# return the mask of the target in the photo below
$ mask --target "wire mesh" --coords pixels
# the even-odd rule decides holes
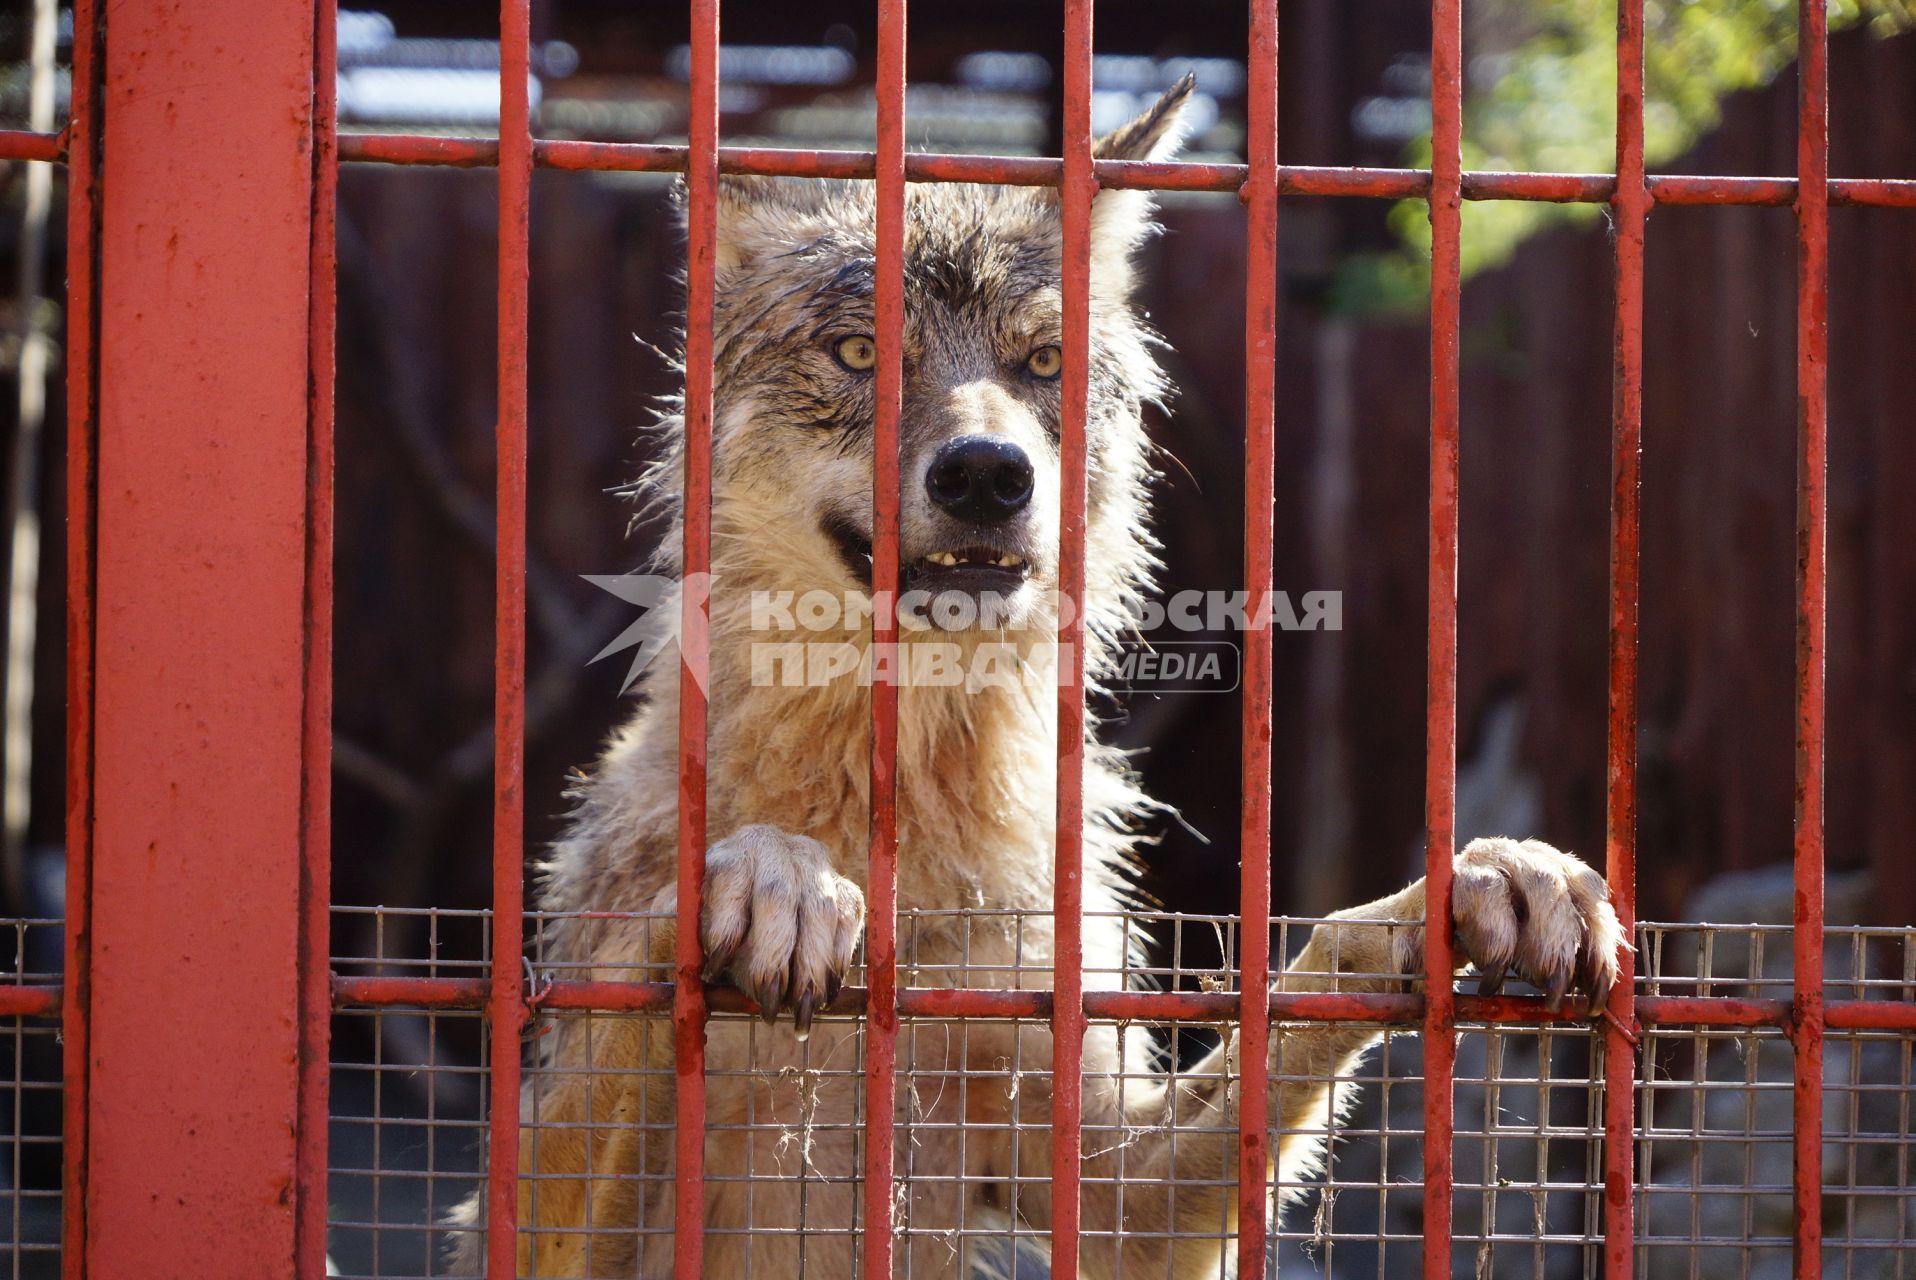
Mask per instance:
[[[61,1055],[58,1019],[49,1017],[9,1016],[0,1019],[0,1112],[0,1177],[5,1193],[0,1199],[0,1274],[12,1280],[53,1276],[59,1273],[61,1218]],[[8,987],[58,985],[62,940],[61,921],[40,919],[0,919],[0,985]]]
[[[447,1276],[451,1244],[460,1235],[478,1236],[483,1224],[454,1228],[447,1216],[484,1183],[489,1054],[482,1017],[477,1010],[402,1007],[340,1010],[335,1014],[332,1041],[328,1254],[339,1276]],[[335,909],[335,936],[349,940],[361,951],[357,958],[335,960],[335,972],[343,976],[482,977],[489,967],[488,913],[386,908],[371,910]]]
[[[521,1274],[560,1274],[559,1257],[586,1258],[590,1274],[655,1275],[671,1259],[675,1072],[669,1014],[538,1008],[549,981],[666,983],[671,973],[666,917],[533,915],[527,981],[537,1015],[526,1038]],[[741,1276],[841,1275],[858,1256],[866,1111],[863,1017],[824,1014],[805,1043],[744,1013],[714,1013],[707,1034],[707,1260]],[[1044,1274],[1051,1070],[1046,1019],[905,1017],[899,1032],[893,1232],[896,1275]],[[1648,1278],[1788,1275],[1791,1267],[1791,1042],[1780,1025],[1655,1025],[1642,1032],[1637,1077],[1636,1274]],[[1599,1274],[1603,1236],[1603,1056],[1595,1023],[1532,1018],[1459,1023],[1454,1109],[1451,1274],[1541,1280]],[[335,1023],[331,1254],[344,1276],[448,1276],[448,1214],[481,1188],[485,1163],[486,1038],[476,1009],[342,1007]],[[1226,1102],[1239,1084],[1239,1064],[1224,1053],[1230,1021],[1091,1019],[1086,1037],[1083,1261],[1119,1277],[1169,1276],[1164,1246],[1206,1240],[1228,1276],[1237,1132],[1210,1114],[1144,1105],[1167,1091]],[[1272,1183],[1271,1273],[1385,1278],[1416,1270],[1423,1247],[1424,1089],[1415,1023],[1342,1024],[1375,1035],[1379,1045],[1336,1071],[1286,1070],[1280,1021],[1272,1087],[1313,1086],[1335,1097],[1319,1117],[1287,1129],[1275,1108],[1270,1144],[1286,1158]],[[1899,1278],[1912,1269],[1911,1106],[1916,1034],[1831,1030],[1825,1048],[1825,1275]],[[1048,911],[902,911],[898,931],[901,988],[1050,989]],[[1786,998],[1792,961],[1788,927],[1645,923],[1637,929],[1639,997]],[[1231,991],[1236,987],[1237,918],[1143,911],[1089,916],[1125,944],[1086,963],[1087,990]],[[335,962],[341,976],[474,978],[490,964],[487,912],[340,909],[334,933],[365,948]],[[1916,931],[1831,927],[1826,938],[1828,998],[1916,1001]],[[558,919],[575,927],[637,930],[636,960],[588,966],[550,943]],[[1295,956],[1317,920],[1274,919],[1274,955]],[[1204,1222],[1164,1208],[1202,1203]],[[1321,1167],[1294,1157],[1322,1144]],[[846,983],[865,984],[862,954]]]

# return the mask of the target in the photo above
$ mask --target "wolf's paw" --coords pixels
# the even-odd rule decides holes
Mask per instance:
[[[1592,1016],[1602,1008],[1617,978],[1620,949],[1627,945],[1603,878],[1583,862],[1540,841],[1496,837],[1473,840],[1454,860],[1451,909],[1455,935],[1463,952],[1481,971],[1480,993],[1495,994],[1510,971],[1546,992],[1553,1011],[1572,987],[1586,995]]]
[[[704,975],[708,983],[727,979],[756,1002],[768,1024],[790,1009],[799,1039],[807,1037],[815,1009],[836,998],[853,957],[866,912],[859,886],[836,873],[819,842],[762,824],[740,829],[708,850],[702,909],[702,939],[706,960]]]

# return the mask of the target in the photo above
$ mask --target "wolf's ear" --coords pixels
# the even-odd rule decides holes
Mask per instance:
[[[1179,148],[1185,135],[1184,108],[1194,88],[1194,75],[1187,73],[1140,116],[1094,141],[1092,151],[1095,159],[1147,161],[1166,159]],[[1147,192],[1130,190],[1106,190],[1094,199],[1091,220],[1092,253],[1096,264],[1094,272],[1109,272],[1128,282],[1130,256],[1153,230],[1151,197]]]
[[[1093,142],[1093,155],[1098,159],[1147,161],[1165,159],[1174,153],[1183,140],[1183,109],[1195,87],[1194,73],[1187,72],[1144,113]]]
[[[823,207],[822,184],[804,180],[735,176],[720,177],[716,218],[716,274],[723,280],[757,258],[790,246],[794,238]],[[689,192],[682,179],[675,185],[674,198],[682,228],[689,214]]]

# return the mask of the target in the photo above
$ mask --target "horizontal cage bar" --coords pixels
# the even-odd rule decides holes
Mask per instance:
[[[341,162],[488,168],[497,164],[498,144],[493,139],[397,134],[351,134],[339,138]],[[1278,170],[1279,194],[1399,199],[1426,198],[1431,183],[1428,169],[1281,165]],[[904,157],[907,181],[1058,187],[1064,178],[1061,160],[1045,157],[912,153]],[[1465,171],[1460,179],[1465,200],[1608,204],[1615,196],[1615,175],[1535,172]],[[687,148],[669,144],[618,143],[544,139],[534,142],[535,165],[563,171],[683,173]],[[1239,193],[1250,179],[1248,165],[1189,162],[1097,160],[1093,167],[1100,188]],[[1796,198],[1797,179],[1786,177],[1679,175],[1654,175],[1645,179],[1654,204],[1788,207]],[[874,152],[729,147],[718,150],[721,174],[867,180],[877,172]],[[1831,205],[1916,208],[1916,179],[1832,178],[1828,184]]]

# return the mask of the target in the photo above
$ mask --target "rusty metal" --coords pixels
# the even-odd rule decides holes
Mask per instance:
[[[1789,951],[1785,927],[1641,925],[1638,934],[1642,1074],[1634,1086],[1642,1151],[1636,1248],[1654,1259],[1646,1275],[1686,1274],[1731,1243],[1758,1257],[1788,1257],[1788,1233],[1710,1219],[1730,1197],[1788,1213],[1791,1000],[1745,995],[1791,985],[1777,967]],[[1606,1248],[1606,1124],[1600,1098],[1603,1028],[1569,1007],[1552,1014],[1537,996],[1459,996],[1453,1001],[1460,1044],[1455,1072],[1452,1246],[1489,1256],[1493,1274],[1548,1274],[1587,1267]],[[1830,928],[1832,990],[1899,995],[1832,1003],[1832,1118],[1826,1141],[1863,1162],[1828,1178],[1831,1247],[1879,1256],[1898,1242],[1879,1217],[1845,1221],[1850,1204],[1869,1214],[1913,1195],[1883,1183],[1882,1158],[1907,1140],[1897,1057],[1916,1018],[1916,953],[1906,930]],[[373,1072],[388,1084],[373,1121],[395,1127],[383,1156],[335,1169],[335,1181],[388,1186],[382,1210],[337,1208],[332,1230],[359,1263],[346,1274],[407,1274],[405,1257],[421,1257],[436,1225],[424,1206],[401,1207],[423,1177],[446,1204],[480,1183],[473,1172],[441,1162],[437,1176],[419,1170],[420,1127],[441,1133],[442,1150],[458,1150],[477,1122],[469,1112],[403,1113],[396,1090],[421,1076],[484,1072],[438,1051],[402,1059],[393,1036],[368,1064],[348,1050],[334,1069]],[[1385,1275],[1411,1269],[1420,1237],[1350,1212],[1363,1191],[1411,1212],[1420,1139],[1418,1053],[1402,1036],[1396,1046],[1346,1078],[1370,1101],[1404,1087],[1407,1106],[1345,1124],[1360,1140],[1335,1146],[1326,1179],[1281,1184],[1283,1192],[1328,1192],[1334,1199],[1317,1219],[1269,1224],[1273,1240],[1331,1251],[1357,1241],[1383,1250]],[[485,1007],[486,979],[465,974],[484,962],[447,962],[434,942],[429,950],[337,959],[340,1015],[454,1027]],[[1192,971],[1176,959],[1192,935],[1235,926],[1236,916],[1149,917],[1139,923],[1164,928],[1172,963],[1143,970],[1172,991],[1085,991],[1086,1018],[1116,1025],[1233,1024],[1243,1011],[1228,971]],[[1015,1017],[1037,1029],[1052,1017],[1049,961],[1040,959],[1011,975],[1024,989],[905,989],[898,995],[903,1035],[942,1035],[955,1017]],[[660,981],[570,981],[534,953],[539,1032],[587,1013],[666,1020],[674,986]],[[1274,1021],[1340,1019],[1416,1032],[1425,1011],[1421,994],[1312,993],[1271,996]],[[919,929],[948,927],[969,912],[900,912],[900,964],[912,963]],[[819,1082],[865,1094],[864,1055],[854,1053],[815,1072]],[[949,1072],[900,1061],[901,1096],[953,1086]],[[1847,1021],[1885,1024],[1889,1060],[1837,1024]],[[733,989],[716,989],[710,1007],[715,1016],[750,1016],[752,1007]],[[822,1017],[863,1017],[867,991],[851,988]],[[1364,1152],[1390,1144],[1409,1140],[1383,1170],[1364,1164]],[[956,1170],[903,1164],[904,1177],[941,1181]],[[1317,922],[1279,918],[1277,948]],[[1085,1125],[1084,1145],[1099,1149],[1122,1133]],[[989,913],[996,920],[1048,922],[1048,911]],[[851,1233],[851,1219],[829,1219],[809,1229]],[[713,1187],[737,1190],[741,1175],[715,1172]],[[1503,1058],[1484,1058],[1491,1030],[1507,1048]],[[480,920],[470,912],[434,912],[435,920]],[[1727,989],[1733,996],[1653,994]],[[1769,1162],[1750,1173],[1736,1173],[1746,1158]],[[648,1125],[654,1140],[669,1140],[669,1126]],[[639,1067],[669,1087],[669,1070]],[[418,921],[418,912],[378,912]]]
[[[1247,207],[1245,309],[1245,568],[1247,599],[1261,599],[1274,589],[1275,417],[1277,342],[1277,294],[1278,14],[1276,0],[1255,0],[1250,9],[1247,156],[1250,174],[1242,196]],[[1241,930],[1239,1036],[1243,1083],[1239,1104],[1237,1183],[1237,1268],[1239,1275],[1262,1275],[1267,1251],[1267,1188],[1271,1175],[1269,1069],[1271,956],[1269,927],[1250,927]],[[1240,804],[1240,920],[1267,921],[1271,914],[1271,787],[1273,708],[1271,628],[1259,627],[1244,634]]]
[[[1826,568],[1828,507],[1827,390],[1829,259],[1829,154],[1827,5],[1821,0],[1800,0],[1798,56],[1797,331],[1798,462],[1795,753],[1793,956],[1794,1131],[1793,1170],[1794,1267],[1797,1280],[1810,1280],[1823,1274],[1824,949]]]
[[[526,1014],[521,974],[524,922],[524,815],[523,772],[525,731],[527,378],[531,151],[529,91],[529,0],[500,0],[500,132],[498,187],[496,507],[494,711],[492,976],[486,1011],[491,1039],[485,1268],[489,1280],[511,1280],[518,1268],[520,1037]]]
[[[1278,201],[1286,195],[1428,200],[1432,222],[1430,490],[1426,812],[1428,974],[1421,992],[1270,994],[1270,932],[1240,929],[1235,988],[1086,991],[1082,951],[1083,638],[1077,613],[1061,636],[1054,968],[1047,989],[897,985],[896,686],[874,684],[866,984],[844,990],[825,1016],[865,1018],[864,1276],[889,1276],[900,1020],[1004,1018],[1051,1025],[1051,1257],[1058,1274],[1076,1273],[1084,1127],[1078,1085],[1086,1023],[1237,1023],[1243,1052],[1235,1191],[1238,1270],[1261,1270],[1268,1240],[1266,1050],[1272,1021],[1338,1021],[1423,1029],[1423,1274],[1448,1275],[1458,1243],[1494,1249],[1523,1239],[1453,1219],[1455,1191],[1496,1192],[1494,1179],[1459,1176],[1457,1137],[1504,1138],[1492,1104],[1482,1134],[1458,1131],[1459,1027],[1599,1043],[1603,1114],[1590,1128],[1606,1277],[1632,1275],[1639,1249],[1709,1246],[1701,1231],[1673,1238],[1637,1198],[1667,1192],[1651,1143],[1789,1145],[1791,1237],[1796,1275],[1821,1276],[1841,1197],[1858,1198],[1853,1120],[1848,1190],[1825,1188],[1826,1095],[1858,1105],[1863,1038],[1916,1032],[1913,986],[1851,966],[1856,999],[1826,998],[1823,918],[1829,208],[1916,208],[1916,179],[1829,179],[1827,15],[1802,0],[1796,177],[1646,175],[1643,165],[1643,0],[1619,5],[1616,174],[1465,172],[1461,167],[1462,5],[1433,0],[1430,170],[1278,165],[1275,0],[1252,4],[1247,165],[1093,160],[1090,134],[1091,2],[1067,0],[1062,156],[911,155],[904,149],[905,0],[879,0],[878,144],[872,152],[718,147],[718,0],[692,0],[690,137],[686,146],[534,140],[530,130],[528,0],[501,0],[501,138],[333,134],[333,4],[270,12],[219,0],[188,14],[127,5],[107,46],[93,0],[76,4],[72,116],[62,133],[0,130],[0,159],[69,164],[68,907],[64,979],[0,983],[0,1018],[60,1019],[64,1038],[63,1275],[134,1274],[157,1247],[199,1276],[325,1272],[329,1016],[485,1017],[490,1048],[486,1215],[488,1275],[516,1273],[520,1052],[529,1021],[594,1014],[672,1018],[675,1040],[675,1275],[702,1273],[706,1018],[756,1012],[739,992],[703,987],[697,923],[705,846],[706,604],[688,596],[682,608],[677,948],[670,982],[554,979],[529,1001],[524,983],[523,816],[526,368],[531,176],[536,168],[685,173],[689,190],[684,573],[709,572],[716,207],[721,173],[877,179],[879,332],[902,333],[906,183],[957,181],[1059,187],[1064,235],[1063,588],[1083,593],[1090,213],[1100,188],[1237,192],[1247,205],[1245,575],[1253,591],[1271,585]],[[1447,895],[1455,825],[1460,238],[1467,199],[1608,204],[1617,227],[1609,617],[1606,869],[1624,924],[1633,927],[1645,224],[1655,205],[1793,207],[1797,224],[1799,456],[1795,878],[1790,977],[1678,973],[1641,950],[1596,1023],[1531,997],[1454,995]],[[499,186],[499,396],[493,899],[484,974],[329,972],[327,882],[335,182],[337,162],[497,167]],[[1269,919],[1270,636],[1247,636],[1240,921]],[[1789,1131],[1726,1127],[1704,1102],[1762,1082],[1710,1078],[1710,1044],[1788,1053]],[[876,591],[897,587],[899,343],[881,343],[873,505]],[[208,1053],[246,1064],[242,1109],[191,1070]],[[1682,1088],[1700,1098],[1686,1126],[1661,1122],[1657,1099]],[[100,113],[104,88],[178,111]],[[1694,1055],[1689,1080],[1657,1075],[1658,1052]],[[262,1207],[240,1234],[215,1211],[239,1200]],[[191,1036],[196,1052],[172,1062],[147,1050]],[[873,643],[896,643],[896,619],[880,609]],[[241,182],[221,157],[265,157]],[[217,36],[245,29],[244,65]],[[1511,1084],[1494,1064],[1471,1087]],[[218,607],[239,582],[249,610]],[[216,562],[183,549],[216,545],[232,553]]]
[[[867,1020],[862,1259],[864,1280],[889,1280],[893,1273],[893,1198],[898,1014],[897,998],[897,799],[898,689],[897,672],[901,485],[899,427],[904,383],[906,190],[905,129],[907,25],[905,0],[880,0],[878,15],[877,153],[874,333],[879,346],[874,408],[872,564],[874,678],[871,683],[870,836],[867,882]]]
[[[300,1029],[308,544],[314,13],[309,3],[260,7],[241,0],[213,0],[189,6],[115,5],[102,57],[100,93],[117,107],[99,114],[97,258],[97,481],[88,955],[84,1267],[96,1278],[151,1274],[155,1268],[212,1279],[287,1274],[295,1256]]]
[[[69,166],[67,189],[67,337],[66,584],[65,927],[63,943],[62,1020],[63,1131],[62,1280],[85,1280],[90,1029],[91,899],[93,849],[95,536],[97,516],[98,295],[99,211],[98,205],[101,29],[97,0],[74,0],[69,122],[64,137],[70,154],[80,161]]]
[[[1626,938],[1635,933],[1637,794],[1636,761],[1640,579],[1640,526],[1645,226],[1650,202],[1644,171],[1644,0],[1618,0],[1615,194],[1612,204],[1615,268],[1608,658],[1608,713],[1606,755],[1606,879]],[[1603,1058],[1604,1102],[1604,1274],[1607,1280],[1626,1280],[1633,1275],[1635,1246],[1634,1124],[1638,1046],[1634,950],[1619,956],[1618,981],[1607,1002]]]
[[[1608,204],[1615,198],[1615,175],[1537,172],[1463,171],[1458,185],[1465,200]],[[492,139],[367,133],[340,139],[340,158],[346,162],[484,168],[497,163],[497,141]],[[1284,166],[1278,168],[1279,194],[1422,200],[1430,191],[1429,170],[1350,166]],[[1059,186],[1063,164],[1056,158],[942,153],[906,155],[907,182],[960,182],[1020,186]],[[552,139],[535,142],[535,164],[559,170],[618,172],[685,172],[687,148],[670,144],[600,142]],[[1654,204],[1785,207],[1794,201],[1798,180],[1788,177],[1655,175],[1646,180]],[[1096,160],[1092,168],[1101,188],[1238,192],[1249,177],[1249,166],[1225,163]],[[851,179],[875,176],[875,152],[765,148],[721,148],[720,171],[725,174]],[[1916,208],[1916,179],[1829,178],[1831,206]]]
[[[1053,907],[1055,939],[1050,1157],[1050,1259],[1055,1274],[1077,1275],[1080,1249],[1080,1162],[1082,1150],[1082,1051],[1086,1025],[1083,1009],[1083,795],[1086,718],[1084,676],[1084,608],[1069,607],[1059,627],[1056,745],[1057,762]],[[1091,118],[1093,14],[1091,0],[1065,0],[1063,44],[1063,169],[1061,187],[1063,317],[1061,350],[1063,355],[1060,456],[1059,587],[1065,602],[1083,602],[1086,582],[1087,428],[1090,346],[1090,218],[1098,183],[1093,171]]]
[[[0,1018],[38,1018],[59,1016],[62,1011],[63,990],[57,986],[29,985],[0,985]]]
[[[68,135],[47,133],[24,130],[0,129],[0,159],[19,161],[33,161],[59,163],[67,161]],[[76,26],[76,31],[86,29]]]
[[[1426,857],[1425,1002],[1423,1026],[1425,1143],[1423,1161],[1424,1213],[1423,1273],[1427,1280],[1439,1280],[1450,1275],[1452,1247],[1453,1076],[1457,1049],[1451,977],[1455,967],[1450,919],[1451,872],[1455,843],[1457,607],[1460,391],[1462,40],[1461,0],[1433,0],[1431,77],[1432,173],[1428,199],[1432,238],[1430,270],[1430,387],[1425,826]]]
[[[301,892],[298,1179],[301,1187],[325,1186],[328,1168],[330,1048],[332,997],[330,978],[331,865],[332,668],[335,369],[337,290],[337,9],[332,3],[315,5],[312,209],[309,317],[308,465],[304,691]],[[296,1200],[295,1273],[304,1280],[325,1276],[327,1215],[324,1198],[304,1195]]]
[[[1080,1004],[1087,1019],[1107,1021],[1212,1022],[1241,1020],[1242,1001],[1234,991],[1085,991]],[[481,1008],[489,985],[486,980],[445,977],[335,976],[331,985],[334,1008]],[[1635,1000],[1636,1023],[1660,1027],[1794,1027],[1795,1015],[1789,1000],[1719,996],[1697,997],[1638,995]],[[900,1016],[924,1018],[1050,1018],[1056,1004],[1052,992],[993,988],[907,987],[896,991]],[[1420,995],[1321,992],[1268,994],[1270,1020],[1277,1022],[1343,1021],[1400,1024],[1422,1020],[1426,1004]],[[620,1013],[667,1013],[673,1006],[673,984],[659,982],[555,980],[541,994],[541,1010]],[[1456,995],[1452,1001],[1456,1022],[1588,1026],[1591,1021],[1571,1006],[1551,1011],[1542,997]],[[1916,1028],[1916,1004],[1887,1000],[1839,1000],[1826,1003],[1825,1025],[1848,1030],[1908,1031]],[[711,1012],[756,1015],[758,1006],[732,987],[714,987],[706,994]],[[863,1015],[871,1002],[866,987],[848,986],[820,1013],[831,1016]],[[53,997],[28,986],[17,996],[0,995],[0,1013],[10,998],[30,1013]]]
[[[1773,1265],[1789,1251],[1787,1222],[1792,1009],[1789,1000],[1752,998],[1742,992],[1786,988],[1787,929],[1640,924],[1643,1071],[1634,1089],[1639,1103],[1636,1248],[1642,1275],[1686,1275],[1731,1248]],[[1600,1083],[1605,1029],[1567,1008],[1551,1014],[1537,996],[1459,997],[1454,1001],[1460,1048],[1455,1070],[1454,1248],[1477,1250],[1495,1275],[1541,1275],[1586,1269],[1604,1252],[1607,1143]],[[401,1090],[436,1073],[450,1095],[485,1068],[447,1051],[460,1026],[474,1027],[488,991],[466,961],[447,963],[439,947],[449,930],[417,927],[396,934],[424,951],[338,959],[339,983],[342,1017],[376,1028],[370,1055],[346,1047],[334,1067],[344,1077],[374,1078],[373,1115],[339,1123],[394,1126],[387,1146],[334,1168],[335,1183],[359,1192],[335,1210],[345,1275],[399,1275],[438,1238],[430,1203],[449,1204],[480,1184],[478,1170],[460,1162],[478,1113],[456,1106],[405,1110]],[[1843,1154],[1825,1180],[1827,1252],[1850,1251],[1860,1273],[1901,1242],[1883,1214],[1916,1198],[1892,1179],[1916,1116],[1904,1104],[1916,953],[1906,930],[1830,929],[1831,990],[1896,991],[1902,998],[1834,1004],[1901,1027],[1873,1045],[1832,1016],[1825,1147]],[[1404,1229],[1416,1216],[1421,1111],[1416,1047],[1405,1036],[1344,1078],[1366,1107],[1395,1095],[1405,1103],[1345,1118],[1324,1179],[1280,1184],[1280,1191],[1328,1194],[1323,1210],[1271,1224],[1271,1238],[1331,1253],[1358,1240],[1382,1252],[1384,1275],[1412,1270],[1422,1237]],[[1087,1019],[1134,1029],[1171,1022],[1233,1023],[1240,1011],[1235,990],[1193,988],[1193,980],[1230,974],[1190,970],[1177,957],[1193,935],[1232,926],[1236,916],[1162,918],[1172,962],[1143,969],[1175,990],[1086,992]],[[1015,1017],[1038,1030],[1051,1016],[1048,959],[1011,975],[1026,991],[911,989],[900,993],[901,1034],[945,1036],[963,1016]],[[672,1005],[670,983],[574,983],[558,978],[538,1006],[538,1031],[588,1014],[651,1018],[663,1029]],[[1274,997],[1274,1020],[1339,1018],[1415,1032],[1424,1013],[1421,996],[1330,993]],[[968,913],[903,910],[897,923],[901,963],[911,963],[920,929],[945,929]],[[952,1088],[960,1074],[900,1057],[900,1097]],[[863,1093],[862,1056],[807,1067],[819,1085]],[[406,1058],[399,1046],[422,1035],[377,1037],[381,1018],[425,1028],[429,1048]],[[713,993],[714,1016],[749,1016],[750,1006],[730,989]],[[864,1011],[863,990],[848,992],[822,1017],[859,1019]],[[957,1169],[903,1163],[902,1175],[930,1183],[959,1177]],[[734,1192],[769,1174],[713,1172],[713,1188]],[[1123,1132],[1086,1123],[1086,1149],[1101,1149]],[[1351,1207],[1368,1199],[1396,1206],[1383,1222]],[[1316,921],[1277,919],[1279,939],[1309,930]],[[851,1233],[851,1220],[815,1219],[809,1230]],[[570,971],[534,954],[535,980]],[[1654,996],[1650,992],[1727,989],[1735,996]],[[765,1115],[728,1131],[775,1134]],[[1757,1205],[1761,1216],[1746,1222],[1725,1202]],[[633,1068],[670,1089],[669,1068]],[[668,1124],[644,1125],[652,1141],[670,1141]],[[440,1163],[419,1168],[437,1132]],[[1484,1053],[1492,1029],[1506,1048],[1497,1058]],[[1037,923],[1046,911],[993,914]],[[1343,1274],[1348,1262],[1326,1256],[1326,1273]],[[1090,1258],[1109,1237],[1086,1234]],[[386,1187],[368,1211],[366,1184]],[[472,913],[440,913],[434,921],[465,921]],[[995,1228],[979,1224],[962,1230],[987,1238]],[[1050,1073],[1019,1077],[1040,1088]],[[419,922],[420,913],[377,913]],[[434,995],[462,993],[456,1007]]]
[[[709,604],[704,593],[685,593],[681,603],[678,750],[678,821],[674,1027],[676,1131],[673,1263],[676,1280],[699,1280],[704,1247],[705,1035],[707,1017],[700,924],[707,836],[707,703],[701,677],[709,667]],[[683,492],[681,572],[685,578],[710,574],[716,228],[718,190],[718,0],[691,0],[688,192]]]

